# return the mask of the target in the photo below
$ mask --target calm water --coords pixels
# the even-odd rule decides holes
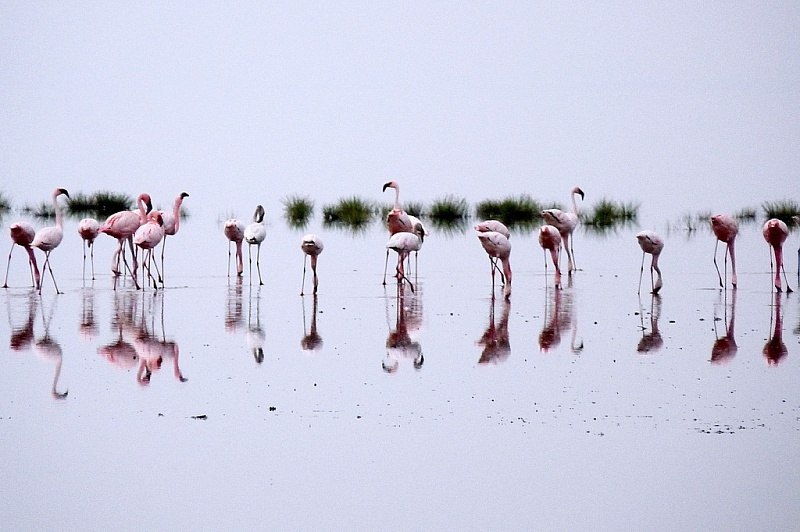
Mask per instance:
[[[96,248],[97,281],[81,281],[81,243],[70,220],[63,245],[51,255],[62,296],[46,281],[42,298],[31,292],[21,249],[14,250],[8,290],[0,291],[7,326],[1,327],[0,428],[4,440],[1,520],[10,528],[359,528],[363,529],[632,528],[789,529],[798,523],[800,400],[800,301],[795,294],[772,294],[767,248],[755,226],[743,227],[738,244],[739,290],[720,292],[712,261],[714,242],[709,232],[667,234],[663,256],[664,288],[660,298],[636,294],[641,254],[630,228],[605,237],[579,233],[575,246],[579,271],[563,290],[554,290],[534,234],[512,236],[513,295],[510,303],[492,299],[488,262],[474,234],[430,234],[420,254],[416,293],[381,284],[386,236],[378,225],[358,237],[336,230],[318,231],[325,241],[318,298],[299,296],[302,271],[301,234],[273,220],[262,253],[263,288],[250,283],[247,274],[242,282],[226,278],[227,244],[216,221],[200,217],[188,220],[167,247],[166,291],[135,291],[124,283],[115,291],[108,271],[114,240],[101,236]],[[795,288],[797,236],[788,243],[789,280]]]

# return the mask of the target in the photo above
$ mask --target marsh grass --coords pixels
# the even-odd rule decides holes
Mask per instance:
[[[284,218],[289,226],[295,228],[302,228],[306,226],[313,215],[315,205],[313,200],[306,196],[292,195],[282,201],[284,209]]]
[[[450,223],[462,221],[465,222],[469,219],[469,207],[467,201],[463,198],[458,198],[454,196],[448,196],[435,200],[431,205],[428,216],[434,224],[439,223]]]
[[[766,219],[776,218],[784,222],[791,227],[795,225],[794,216],[800,214],[800,204],[793,200],[786,199],[770,202],[769,201],[762,203],[762,209],[765,215]]]
[[[89,195],[80,192],[72,194],[67,204],[69,214],[76,217],[89,215],[93,215],[99,218],[105,218],[117,212],[130,209],[135,201],[126,194],[107,191],[99,191]]]
[[[481,220],[486,220],[493,219],[498,220],[510,227],[532,227],[537,224],[541,219],[542,204],[537,201],[530,196],[525,194],[515,197],[510,197],[500,200],[485,200],[478,203],[475,209],[476,217]]]
[[[404,208],[408,214],[416,217],[421,218],[425,215],[425,210],[424,203],[417,201],[412,201],[406,203]]]
[[[27,205],[22,208],[22,212],[27,215],[37,218],[44,219],[55,218],[55,212],[51,203],[43,201],[38,204],[33,206]]]
[[[581,217],[583,223],[590,228],[599,229],[611,227],[619,225],[626,225],[633,224],[638,218],[638,213],[639,205],[631,202],[617,202],[603,198],[594,205],[585,213]]]
[[[323,224],[327,226],[343,227],[355,230],[366,229],[373,220],[376,212],[376,208],[374,204],[369,201],[355,196],[351,196],[340,200],[335,204],[323,206],[322,212],[323,216]]]
[[[733,216],[735,219],[741,223],[752,223],[757,221],[757,209],[748,207],[745,207],[734,213]]]
[[[11,209],[11,201],[4,193],[0,192],[0,215],[8,213]]]

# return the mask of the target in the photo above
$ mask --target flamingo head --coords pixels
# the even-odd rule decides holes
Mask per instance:
[[[150,195],[146,193],[141,193],[137,199],[137,206],[139,202],[144,202],[144,203],[146,207],[145,212],[149,214],[152,210],[152,201]]]
[[[256,209],[255,210],[253,218],[256,223],[262,223],[265,215],[265,211],[262,205],[257,205]]]
[[[56,197],[63,194],[64,195],[68,198],[69,198],[69,194],[67,190],[63,188],[56,188],[53,195]]]
[[[185,192],[182,192],[180,195],[181,199],[188,197],[189,197],[189,194]]]
[[[571,190],[572,195],[573,194],[579,194],[581,198],[581,200],[584,200],[584,193],[580,187],[576,186]]]
[[[392,180],[384,184],[382,190],[384,191],[388,188],[393,188],[397,190],[399,186],[397,182]]]

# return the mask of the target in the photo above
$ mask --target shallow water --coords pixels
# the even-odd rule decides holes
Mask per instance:
[[[217,222],[190,219],[167,245],[166,290],[135,291],[126,280],[114,290],[108,268],[114,242],[103,236],[96,244],[97,281],[82,281],[80,241],[70,220],[64,242],[51,256],[62,295],[56,295],[48,277],[41,298],[31,291],[22,252],[14,251],[8,289],[0,291],[0,300],[8,325],[0,328],[4,370],[0,377],[0,429],[3,435],[3,500],[0,518],[10,528],[172,528],[225,527],[405,529],[412,528],[485,529],[510,528],[789,529],[798,523],[800,400],[800,318],[798,294],[773,294],[766,246],[755,226],[743,228],[738,244],[739,290],[720,291],[711,258],[715,242],[709,232],[665,234],[663,294],[636,296],[641,254],[631,228],[604,237],[580,233],[575,244],[579,270],[561,291],[553,288],[534,234],[514,234],[512,302],[493,300],[488,261],[474,234],[430,235],[419,257],[416,291],[381,285],[386,235],[377,225],[358,237],[335,229],[318,231],[324,240],[318,297],[301,296],[301,234],[273,221],[261,254],[265,286],[252,285],[246,268],[244,280],[226,279],[226,244]],[[789,282],[797,284],[794,235],[787,245]]]

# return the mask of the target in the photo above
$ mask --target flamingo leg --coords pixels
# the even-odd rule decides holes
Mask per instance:
[[[385,287],[386,283],[386,277],[388,266],[389,251],[388,248],[386,252],[385,264],[384,273],[383,284]]]
[[[314,256],[311,259],[311,265],[313,273],[313,277],[314,287],[313,294],[316,296],[318,288],[318,279],[316,267],[317,265],[317,258],[318,257]]]
[[[722,276],[718,267],[717,260],[717,252],[719,241],[720,240],[716,240],[714,254],[714,260],[713,260],[716,270],[718,274],[719,282],[720,287],[722,288],[725,286],[722,279]],[[726,252],[726,258],[727,256],[727,250]]]
[[[642,259],[640,270],[639,287],[637,293],[639,296],[640,294],[641,288],[641,284],[643,273],[645,256],[645,252],[643,250]]]
[[[11,249],[8,256],[7,267],[4,283],[3,288],[8,288],[7,282],[10,265],[10,262],[14,247],[16,244],[12,243]],[[799,257],[800,255],[800,249],[799,251]]]
[[[260,247],[261,243],[257,244],[257,259],[256,261],[259,280],[259,284],[260,286],[264,284],[262,278],[260,268]]]
[[[308,255],[304,255],[304,261],[303,272],[300,295],[303,296],[304,294],[304,287],[306,272],[306,268],[308,260]]]
[[[82,245],[83,257],[83,258],[82,279],[85,280],[85,272],[86,252],[86,248],[88,244],[85,241],[83,247]]]
[[[164,234],[161,246],[161,272],[159,275],[159,280],[163,287],[165,274],[164,265],[164,250],[168,235]]]
[[[90,241],[89,247],[90,249],[91,269],[92,273],[92,280],[95,280],[94,259],[93,256],[93,249],[94,249],[93,245],[93,241]]]
[[[49,270],[57,294],[63,294],[59,290],[53,273],[52,268],[49,262],[49,257],[50,253],[49,251],[45,253],[46,257],[45,263],[42,270]],[[40,296],[42,287],[40,283],[39,292]]]

